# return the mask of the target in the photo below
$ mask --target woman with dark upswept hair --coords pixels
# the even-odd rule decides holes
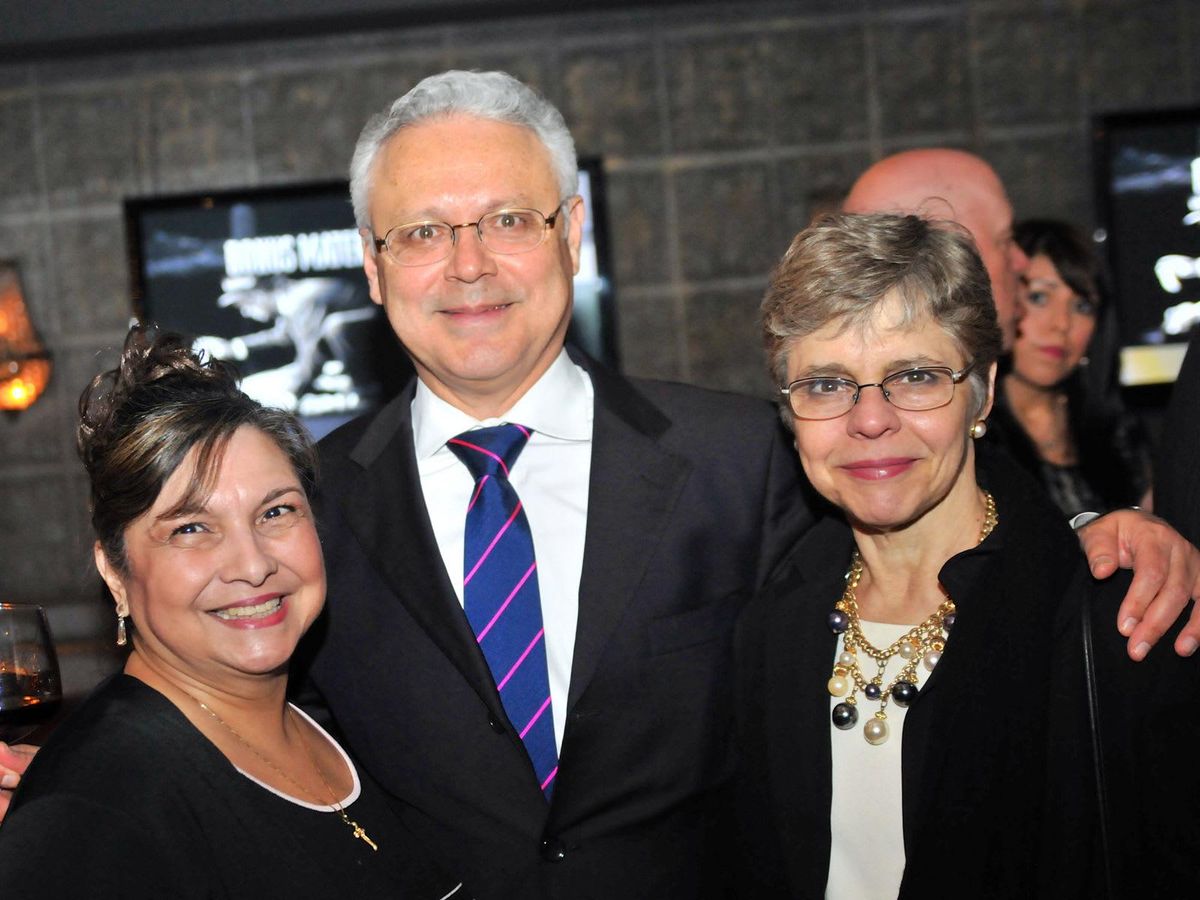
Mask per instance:
[[[1101,512],[1137,504],[1149,508],[1150,460],[1147,438],[1140,422],[1125,410],[1119,392],[1116,316],[1102,262],[1086,238],[1068,223],[1048,220],[1029,220],[1014,227],[1014,239],[1031,261],[1017,293],[1022,313],[1012,353],[1001,373],[991,422],[993,438],[1004,444],[1015,459],[1041,481],[1060,508],[1070,516],[1086,510]]]
[[[239,390],[231,366],[199,357],[177,334],[156,337],[137,326],[128,335],[119,366],[96,377],[81,397],[78,448],[90,480],[95,563],[115,602],[118,645],[132,645],[123,672],[102,683],[35,756],[0,831],[0,884],[25,900],[79,896],[94,898],[408,897],[437,899],[461,893],[457,882],[432,867],[377,786],[359,771],[334,739],[286,699],[288,664],[297,643],[322,611],[325,597],[324,566],[309,499],[316,480],[316,454],[304,427],[290,414],[261,406]]]

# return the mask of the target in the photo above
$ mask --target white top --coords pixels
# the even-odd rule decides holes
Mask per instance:
[[[874,747],[863,737],[863,727],[879,708],[878,701],[868,701],[859,690],[857,695],[858,723],[844,732],[830,724],[832,759],[831,845],[826,900],[883,900],[897,897],[905,865],[902,795],[902,743],[905,709],[889,701],[886,710],[889,740]],[[886,648],[914,626],[860,621],[863,636],[876,648]],[[904,662],[897,653],[889,659],[881,682],[885,685],[902,670]],[[858,651],[859,664],[865,678],[872,679],[877,667],[873,659]],[[919,661],[918,677],[922,684],[928,675]],[[839,636],[834,658],[843,651],[843,636]],[[846,698],[830,697],[830,710]]]
[[[536,555],[556,745],[561,752],[577,622],[587,514],[593,426],[593,388],[589,376],[563,351],[548,370],[511,409],[496,418],[480,421],[444,402],[419,381],[411,408],[416,452],[421,486],[440,553],[460,604],[463,600],[463,561],[465,549],[465,513],[475,484],[469,470],[445,445],[450,438],[470,429],[513,421],[534,431],[510,473],[510,481],[521,500],[529,522]]]
[[[352,779],[351,791],[343,798],[336,801],[339,807],[346,809],[359,798],[361,791],[361,784],[355,767],[341,746],[316,722],[301,709],[293,704],[288,703],[290,708],[315,728],[318,733],[336,750],[351,773]],[[320,805],[307,802],[277,789],[239,768],[240,773],[263,788],[287,801],[308,809],[321,812],[336,812],[334,805]]]

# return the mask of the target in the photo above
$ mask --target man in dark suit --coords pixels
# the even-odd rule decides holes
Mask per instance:
[[[685,386],[627,380],[564,347],[583,220],[571,138],[555,109],[517,81],[497,73],[448,73],[426,80],[365,131],[356,153],[352,191],[366,246],[365,267],[373,300],[383,306],[418,374],[405,391],[375,417],[346,426],[322,442],[322,532],[331,603],[310,676],[358,757],[396,798],[408,822],[475,897],[682,898],[720,895],[722,837],[714,796],[730,775],[728,671],[732,623],[745,598],[808,523],[796,460],[770,404]],[[533,434],[508,474],[527,515],[535,551],[557,766],[548,792],[509,709],[464,608],[464,515],[476,485],[446,441],[498,422],[518,422]],[[531,219],[541,240],[513,237]]]

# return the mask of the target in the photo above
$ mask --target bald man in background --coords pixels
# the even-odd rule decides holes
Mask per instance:
[[[993,294],[1006,349],[1010,349],[1015,338],[1017,315],[1017,293],[1020,277],[1030,261],[1012,238],[1013,211],[1000,178],[985,160],[964,151],[937,148],[906,151],[886,158],[867,169],[854,184],[843,205],[844,211],[854,213],[877,212],[916,213],[930,218],[952,220],[966,228],[973,236],[991,280]]]
[[[1012,237],[1013,210],[1000,177],[986,161],[966,151],[946,148],[926,148],[900,152],[875,163],[858,178],[843,203],[844,211],[853,213],[884,212],[919,215],[958,222],[972,234],[988,272],[1006,349],[1010,349],[1015,338],[1018,317],[1017,288],[1030,261]],[[1200,554],[1163,521],[1140,511],[1118,510],[1103,517],[1117,520],[1121,528],[1116,539],[1084,527],[1078,531],[1095,577],[1106,578],[1121,564],[1137,558],[1133,583],[1118,613],[1118,628],[1128,639],[1129,656],[1140,661],[1187,603],[1200,592]],[[1176,554],[1187,555],[1188,565],[1172,568],[1187,577],[1162,587],[1158,602],[1149,605],[1154,595],[1141,577],[1165,563]],[[1194,608],[1191,620],[1175,639],[1175,651],[1190,657],[1200,645],[1200,614]],[[1166,553],[1159,562],[1151,558]]]

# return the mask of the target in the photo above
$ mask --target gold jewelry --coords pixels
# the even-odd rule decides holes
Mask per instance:
[[[970,428],[969,433],[970,437],[977,440],[985,436],[987,432],[987,426],[985,420],[979,420]]]
[[[313,756],[306,740],[301,735],[301,743],[306,755],[332,799],[331,804],[338,813],[345,824],[353,830],[353,836],[364,841],[374,851],[378,851],[378,845],[370,838],[362,827],[355,821],[350,819],[336,799],[336,795]]]
[[[126,617],[122,615],[118,614],[117,619],[117,629],[116,646],[123,647],[128,644],[126,625]]]
[[[378,851],[378,846],[357,822],[349,818],[341,804],[337,802],[335,793],[329,784],[311,752],[303,733],[303,725],[296,720],[295,713],[289,706],[288,710],[298,730],[300,744],[322,783],[331,796],[330,806],[337,812],[343,822],[352,829],[354,838],[363,840],[374,851]],[[263,763],[276,773],[303,795],[315,796],[260,752],[236,730],[202,701],[188,693],[201,709],[207,713],[229,732],[233,737]]]
[[[831,714],[832,724],[840,730],[850,730],[858,722],[857,693],[860,689],[867,700],[880,702],[880,709],[863,725],[864,738],[872,745],[884,744],[889,738],[886,709],[889,700],[905,709],[917,698],[917,666],[920,661],[930,673],[940,660],[949,631],[955,623],[956,608],[953,600],[939,584],[945,599],[931,615],[883,650],[874,647],[863,635],[856,594],[856,589],[864,572],[860,552],[855,548],[846,577],[846,588],[827,619],[834,634],[843,634],[843,649],[835,662],[827,687],[831,696],[847,698],[834,707]],[[994,497],[985,491],[985,514],[977,544],[981,543],[993,530],[998,520]],[[905,661],[900,673],[885,687],[882,682],[888,661],[897,654]],[[858,651],[872,658],[878,667],[875,676],[868,680],[859,666]]]

